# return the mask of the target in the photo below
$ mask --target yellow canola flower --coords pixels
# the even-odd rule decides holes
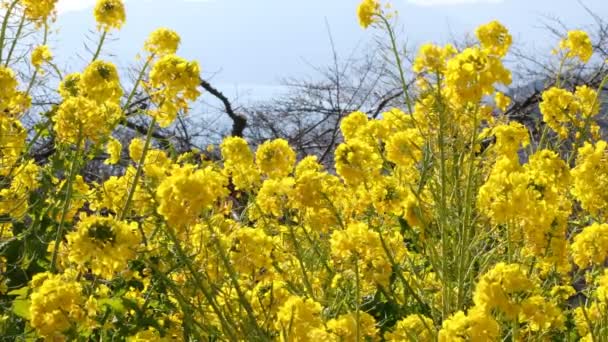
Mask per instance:
[[[59,85],[58,91],[61,96],[65,100],[70,97],[77,97],[80,93],[79,86],[82,75],[83,74],[75,72],[77,73],[72,73],[64,76]]]
[[[124,5],[123,0],[97,0],[94,10],[95,19],[98,25],[98,29],[104,31],[108,31],[111,29],[120,29],[124,24],[126,20],[125,6]]]
[[[605,190],[608,186],[608,142],[601,140],[594,144],[587,142],[579,149],[575,167],[571,171],[573,182],[573,186],[571,192],[580,203],[582,207],[592,215],[601,215],[605,217],[608,204],[608,197]]]
[[[443,321],[441,329],[438,335],[438,342],[444,342],[463,341],[478,342],[499,341],[500,326],[496,320],[490,315],[476,307],[472,307],[466,314],[462,311],[458,311],[447,319]]]
[[[483,49],[486,49],[489,53],[500,57],[504,57],[512,43],[512,37],[506,27],[499,22],[495,20],[487,24],[479,26],[476,30],[475,33],[480,42]]]
[[[3,89],[0,93],[0,117],[5,118],[18,118],[23,112],[29,108],[31,104],[31,100],[30,96],[18,90],[18,82],[14,71],[10,68],[4,66],[0,66],[0,89]]]
[[[62,340],[66,337],[62,333],[65,333],[71,328],[83,323],[86,318],[87,313],[85,309],[86,300],[83,296],[83,287],[75,279],[76,274],[63,274],[55,275],[48,272],[36,274],[31,281],[33,291],[31,298],[30,314],[31,318],[30,323],[39,335],[50,340]]]
[[[20,0],[24,7],[24,13],[27,18],[35,23],[37,27],[41,27],[47,21],[49,17],[52,17],[57,14],[55,8],[58,0]]]
[[[510,85],[512,78],[510,71],[506,69],[499,58],[489,54],[487,50],[481,49],[477,47],[471,47],[464,50],[452,58],[447,63],[446,74],[446,90],[449,97],[455,105],[464,105],[468,103],[478,104],[484,95],[489,95],[493,93],[495,84]]]
[[[117,272],[126,270],[128,261],[136,257],[136,250],[141,240],[137,227],[137,223],[122,222],[110,217],[89,216],[81,219],[78,223],[75,230],[67,235],[68,260],[76,264],[83,270],[90,269],[92,273],[106,279],[113,279]]]
[[[116,67],[113,63],[100,60],[97,60],[87,66],[79,78],[78,83],[78,93],[100,104],[109,103],[114,104],[118,104],[123,93],[120,83],[118,72]]]
[[[194,224],[202,212],[218,200],[228,195],[228,191],[226,187],[228,184],[226,177],[212,168],[197,169],[194,165],[187,164],[183,166],[175,166],[170,171],[170,175],[163,180],[156,191],[157,199],[159,203],[158,208],[158,213],[162,215],[173,228],[182,228]]]
[[[602,265],[608,256],[608,224],[603,224],[595,223],[586,227],[578,234],[574,238],[573,242],[571,245],[571,253],[574,263],[581,268],[586,268],[595,265]]]
[[[33,66],[34,66],[36,70],[40,70],[43,64],[46,63],[50,62],[52,59],[52,54],[48,46],[46,45],[42,45],[38,46],[32,51],[31,56],[31,62]]]
[[[359,23],[364,29],[368,27],[376,21],[374,17],[380,13],[380,3],[376,0],[363,0],[359,5],[357,10],[357,14]]]
[[[593,49],[591,40],[589,36],[585,31],[579,30],[572,30],[567,33],[567,37],[562,40],[559,44],[559,48],[566,52],[566,57],[571,58],[579,58],[581,61],[586,63],[591,57],[593,53]]]
[[[432,73],[443,73],[445,72],[447,60],[454,56],[457,52],[456,48],[452,45],[448,44],[442,47],[432,44],[423,44],[420,48],[417,56],[413,64],[412,70],[417,73],[427,72]]]
[[[171,54],[175,54],[180,44],[181,39],[179,35],[174,31],[167,28],[159,28],[151,33],[144,45],[146,51],[154,55],[158,56],[162,56]]]
[[[152,101],[157,107],[156,109],[149,111],[149,114],[156,119],[161,127],[167,127],[174,121],[177,115],[180,110],[187,112],[189,108],[189,102],[197,99],[200,93],[197,88],[200,83],[200,67],[197,61],[188,61],[173,54],[169,54],[162,57],[155,62],[150,72],[149,79],[147,86]]]
[[[89,139],[94,142],[98,142],[110,134],[122,113],[121,108],[116,104],[108,103],[104,106],[100,107],[96,102],[84,97],[71,97],[64,101],[59,107],[56,114],[52,118],[54,124],[53,128],[57,134],[58,140],[63,143],[75,144],[80,140]]]
[[[256,152],[256,163],[260,171],[272,178],[279,178],[287,176],[292,172],[295,162],[297,156],[286,140],[282,139],[272,140],[266,141],[259,146]]]
[[[503,93],[502,92],[498,92],[495,94],[494,101],[497,108],[504,112],[509,107],[511,103],[511,99]]]
[[[327,321],[327,331],[333,335],[336,341],[344,341],[353,342],[357,341],[357,328],[359,329],[359,339],[365,341],[380,341],[379,332],[375,319],[369,314],[365,312],[359,312],[359,327],[357,327],[356,313],[352,312]]]
[[[521,310],[521,300],[522,294],[528,293],[535,289],[536,284],[532,281],[522,265],[518,264],[508,264],[500,262],[487,272],[483,274],[475,288],[473,299],[476,307],[477,307],[488,313],[498,311],[502,313],[506,318],[512,320],[517,318]]]
[[[120,161],[122,149],[122,145],[119,141],[112,137],[110,137],[110,139],[107,144],[106,149],[109,156],[104,162],[106,164],[112,165],[116,164]]]
[[[276,327],[282,334],[282,340],[295,342],[300,341],[302,342],[311,340],[310,333],[323,325],[321,317],[322,306],[317,302],[311,299],[297,296],[290,296],[280,308],[277,316]]]
[[[392,331],[385,334],[385,340],[390,342],[397,341],[407,341],[415,339],[420,342],[430,342],[435,341],[435,329],[433,321],[429,318],[420,314],[412,314],[397,322],[397,323]]]
[[[220,146],[222,158],[224,165],[224,169],[223,171],[226,175],[231,177],[231,181],[234,185],[236,190],[246,191],[252,189],[260,180],[260,175],[254,163],[254,155],[245,139],[238,137],[229,137],[224,139]]]

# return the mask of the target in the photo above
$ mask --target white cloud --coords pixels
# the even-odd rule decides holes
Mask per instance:
[[[67,12],[80,11],[93,7],[95,3],[95,0],[59,0],[57,6],[58,14],[62,14]]]
[[[494,4],[501,3],[505,0],[407,0],[409,3],[420,6],[433,6],[450,5],[473,4],[481,3]]]
[[[60,15],[64,13],[82,11],[91,8],[95,5],[96,0],[59,0],[57,6],[57,10]],[[187,2],[209,2],[213,0],[181,0]],[[144,0],[147,1],[166,1],[164,0]]]

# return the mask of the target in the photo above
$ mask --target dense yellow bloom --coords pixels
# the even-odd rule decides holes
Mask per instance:
[[[546,300],[543,296],[537,295],[533,295],[523,300],[521,306],[521,311],[519,321],[526,326],[525,330],[527,334],[533,335],[538,332],[546,332],[552,329],[562,329],[564,326],[565,318],[560,309],[553,303]]]
[[[582,62],[586,62],[592,57],[593,51],[592,43],[590,39],[588,34],[584,31],[580,30],[573,30],[568,32],[567,37],[560,42],[559,47],[566,52],[566,57],[571,58],[578,57]]]
[[[512,120],[508,125],[497,125],[492,131],[496,138],[495,148],[499,154],[509,157],[515,156],[520,148],[529,145],[530,141],[528,129],[523,125]]]
[[[323,323],[320,316],[322,308],[320,304],[312,300],[296,296],[290,296],[280,308],[278,314],[278,318],[276,323],[278,331],[281,331],[283,340],[295,342],[300,341],[304,342],[310,340],[309,334],[316,328],[321,327]]]
[[[405,341],[416,340],[420,342],[430,342],[435,341],[435,330],[433,321],[429,318],[423,315],[417,314],[412,314],[397,322],[392,332],[386,333],[385,336],[386,341]]]
[[[292,172],[295,162],[296,154],[285,139],[276,139],[271,141],[266,141],[259,146],[256,152],[256,162],[261,172],[267,175],[271,178],[278,178],[287,176]]]
[[[150,115],[156,119],[161,127],[167,127],[173,122],[180,110],[188,112],[188,101],[193,101],[197,99],[200,94],[197,88],[200,83],[200,68],[198,62],[186,60],[173,54],[169,54],[162,57],[155,63],[150,72],[148,86],[152,101],[158,107],[150,111]]]
[[[585,338],[580,340],[586,342],[591,342],[595,340],[591,338],[590,328],[592,330],[599,321],[602,320],[603,313],[605,315],[606,310],[602,306],[597,303],[592,303],[592,304],[584,308],[580,306],[574,309],[574,322],[576,326],[578,332],[580,336],[584,336]]]
[[[100,60],[97,60],[86,67],[79,79],[78,84],[80,94],[90,99],[95,101],[99,104],[105,103],[118,104],[119,101],[123,93],[120,83],[117,68],[113,63]]]
[[[343,178],[346,184],[351,185],[358,185],[379,175],[383,165],[381,157],[375,149],[364,141],[357,139],[351,139],[346,143],[340,144],[335,151],[335,165],[337,174]]]
[[[364,113],[359,111],[355,111],[344,117],[340,122],[340,127],[345,141],[355,138],[365,127],[369,121],[367,115]]]
[[[357,10],[357,14],[359,23],[363,28],[367,28],[377,20],[374,17],[380,13],[380,3],[376,0],[363,0],[359,5]]]
[[[608,224],[601,224],[595,223],[586,227],[578,234],[574,238],[574,240],[571,246],[571,253],[574,263],[581,268],[585,268],[594,265],[602,265],[608,256]]]
[[[501,92],[497,92],[494,98],[495,104],[497,108],[504,112],[510,105],[511,103],[511,99]]]
[[[276,248],[277,241],[271,237],[265,234],[264,230],[256,228],[243,227],[235,230],[231,235],[232,242],[230,250],[230,259],[236,271],[240,273],[243,277],[252,277],[257,281],[271,275],[273,267],[272,251]],[[265,253],[260,253],[261,249]]]
[[[145,50],[152,54],[159,56],[162,56],[176,53],[177,50],[180,44],[181,39],[179,35],[174,31],[167,28],[159,28],[151,33],[148,39],[145,43]]]
[[[158,203],[159,201],[158,211],[167,221],[170,225],[176,228],[181,228],[195,223],[201,213],[219,199],[227,195],[227,178],[210,167],[202,169],[198,169],[193,165],[188,164],[180,167],[176,166],[170,171],[170,175],[161,182],[156,192]]]
[[[491,269],[483,275],[476,286],[473,299],[476,306],[485,312],[489,313],[498,310],[509,319],[516,319],[521,309],[522,294],[533,290],[535,286],[534,282],[530,279],[521,265],[517,264],[506,264],[501,262],[497,264]]]
[[[450,44],[445,45],[443,48],[433,44],[423,44],[420,48],[412,68],[414,72],[419,73],[425,72],[434,73],[436,72],[441,73],[445,72],[447,60],[456,54],[457,52],[456,48]]]
[[[20,0],[24,7],[24,13],[28,19],[36,23],[37,28],[41,26],[46,22],[48,18],[55,15],[55,7],[58,1],[59,0]]]
[[[110,217],[88,216],[79,221],[74,232],[69,233],[66,238],[68,247],[68,261],[76,263],[81,270],[85,270],[90,269],[92,273],[107,279],[112,279],[116,273],[127,269],[127,262],[133,259],[136,254],[136,250],[141,239],[137,230],[137,223],[130,223],[122,222]]]
[[[485,312],[477,308],[473,308],[466,314],[461,311],[459,311],[443,322],[441,330],[439,332],[438,338],[439,342],[467,341],[476,342],[480,342],[499,341],[500,326],[492,317]]]
[[[496,55],[500,57],[504,57],[512,43],[512,37],[506,28],[498,21],[494,20],[487,24],[479,26],[476,30],[475,33],[481,44],[482,48],[487,50],[491,54]]]
[[[116,104],[106,103],[106,106],[101,107],[94,101],[84,97],[70,97],[61,104],[52,119],[54,123],[54,129],[59,139],[63,143],[70,143],[75,144],[81,139],[88,139],[97,142],[109,135],[120,117],[122,113],[121,108]]]
[[[330,241],[331,253],[333,259],[338,265],[342,266],[347,270],[352,270],[357,266],[362,277],[368,285],[373,286],[377,283],[385,285],[389,282],[391,266],[386,257],[385,253],[379,233],[372,230],[364,223],[350,223],[344,230],[337,230],[332,233]],[[405,251],[403,250],[398,254],[403,255]]]
[[[294,178],[289,177],[278,179],[269,179],[265,180],[256,198],[256,203],[263,214],[278,217],[283,216],[284,211],[291,195],[294,185]]]
[[[575,167],[571,171],[573,179],[573,184],[572,193],[586,211],[593,215],[604,213],[608,203],[608,195],[605,190],[608,186],[608,159],[607,142],[602,140],[597,142],[594,146],[587,142],[579,149]]]
[[[72,327],[83,322],[86,317],[85,304],[82,286],[74,280],[75,274],[56,275],[46,272],[35,275],[32,280],[33,292],[31,296],[31,301],[30,312],[31,318],[30,323],[36,330],[38,334],[51,340],[60,339],[64,338],[63,333]]]
[[[28,109],[31,103],[31,98],[25,93],[18,91],[18,82],[14,71],[8,67],[0,66],[0,89],[3,89],[0,93],[0,117],[5,118],[18,118],[24,111]]]
[[[70,97],[77,97],[80,93],[79,86],[81,77],[81,73],[72,73],[65,76],[60,82],[58,91],[61,96],[65,100]]]
[[[578,86],[574,94],[564,89],[553,87],[543,92],[542,97],[542,101],[539,106],[543,119],[549,127],[559,134],[561,138],[566,138],[571,128],[584,129],[585,119],[595,115],[599,112],[598,100],[596,91],[586,86]]]
[[[98,28],[104,31],[108,31],[113,28],[116,29],[120,29],[124,24],[126,20],[125,6],[122,0],[97,0],[97,2],[94,11],[95,19],[98,25]]]
[[[467,103],[478,103],[484,95],[491,95],[494,91],[494,85],[498,83],[508,85],[511,83],[511,74],[497,57],[489,55],[487,51],[476,47],[472,47],[464,50],[448,61],[446,73],[446,83],[448,94],[454,103],[460,105]]]
[[[5,176],[11,171],[18,161],[26,145],[26,141],[27,132],[21,123],[17,120],[5,117],[0,115],[0,130],[3,134],[0,134],[0,175]]]
[[[424,139],[420,134],[419,130],[412,128],[392,135],[386,143],[386,158],[400,167],[406,168],[414,166],[422,157],[424,143]]]
[[[119,141],[112,137],[110,137],[110,139],[107,144],[106,148],[109,156],[104,163],[107,164],[112,165],[116,164],[120,161],[122,150],[122,145]]]
[[[51,61],[52,59],[52,54],[48,46],[46,45],[41,45],[39,46],[38,46],[32,51],[31,56],[31,61],[32,65],[37,69],[35,70],[40,70],[43,64],[43,63],[47,63]]]
[[[224,139],[221,145],[221,152],[224,165],[224,170],[225,174],[231,177],[231,180],[237,190],[241,190],[246,191],[251,189],[255,184],[259,183],[259,173],[254,163],[254,156],[245,140],[239,137],[229,137]]]
[[[14,166],[11,173],[13,177],[10,183],[10,187],[6,188],[0,190],[0,215],[7,215],[12,218],[20,220],[27,212],[29,205],[28,199],[31,192],[37,189],[40,184],[40,167],[31,160],[28,160],[19,165]]]
[[[357,326],[356,313],[352,312],[327,321],[327,331],[334,335],[337,341],[352,342],[357,342]],[[380,341],[378,334],[379,330],[376,326],[375,320],[372,316],[365,312],[359,312],[359,336],[360,340],[369,341]]]

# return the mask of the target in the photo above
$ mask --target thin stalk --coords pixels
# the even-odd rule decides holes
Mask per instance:
[[[8,7],[3,21],[2,26],[0,33],[0,61],[2,61],[2,56],[4,47],[4,43],[6,34],[6,30],[8,26],[9,18],[10,20],[11,13],[19,1],[20,0],[14,0]]]
[[[396,38],[392,27],[386,18],[382,15],[378,15],[379,17],[385,25],[390,37],[391,44],[391,48],[394,55],[397,66],[404,95],[405,102],[408,108],[409,114],[413,113],[411,102],[409,95],[409,88],[406,81],[404,71],[402,65],[401,58],[397,47]]]
[[[81,145],[83,141],[82,135],[80,132],[75,152],[74,150],[74,156],[68,177],[67,181],[67,185],[66,194],[62,211],[60,222],[56,232],[54,247],[50,268],[51,272],[56,272],[56,262],[59,249],[59,245],[63,234],[63,228],[71,202],[72,196],[73,185],[74,179],[78,170],[78,161],[79,163]]]
[[[356,326],[356,341],[359,342],[361,338],[360,325],[360,280],[358,261],[359,262],[358,256],[355,260],[355,273],[356,297],[355,306],[356,312],[355,310]]]
[[[289,226],[290,236],[294,246],[296,257],[298,261],[302,274],[305,286],[310,295],[313,300],[315,299],[314,292],[310,281],[307,274],[302,255],[299,245],[298,241],[297,241],[293,226],[290,223]]]
[[[11,44],[11,47],[8,54],[5,62],[5,66],[8,67],[13,54],[17,44],[18,40],[19,39],[23,29],[25,21],[25,15],[22,15],[19,25],[18,29],[13,40]]]
[[[140,178],[143,171],[145,160],[151,141],[152,136],[154,131],[154,127],[156,122],[156,118],[153,118],[148,129],[143,151],[138,164],[137,170],[130,188],[128,194],[126,202],[120,215],[118,220],[125,220],[128,210],[133,198]]]
[[[133,87],[133,88],[128,96],[124,106],[123,105],[122,111],[125,112],[128,108],[130,104],[136,93],[136,91],[148,67],[154,56],[155,55],[151,55],[146,61],[142,69],[138,75],[138,77]]]
[[[216,302],[214,301],[214,297],[209,290],[205,287],[203,282],[198,271],[196,271],[192,265],[191,261],[182,249],[179,241],[175,235],[170,227],[166,227],[165,232],[169,237],[173,243],[175,247],[179,257],[185,264],[191,274],[197,283],[198,286],[203,293],[207,301],[218,318],[225,331],[233,342],[238,340],[233,334],[232,330],[230,329],[225,317],[222,313]]]
[[[104,30],[104,31],[101,36],[100,40],[94,55],[91,62],[93,62],[97,60],[101,51],[103,44],[105,41],[107,34],[107,30]]]
[[[261,333],[261,337],[264,337],[265,335],[264,331],[258,326],[257,321],[254,314],[253,309],[244,294],[240,286],[235,272],[219,241],[216,237],[214,240],[216,248],[221,259],[228,272],[229,277],[234,287],[240,302],[245,310],[250,321],[254,328],[257,332]]]

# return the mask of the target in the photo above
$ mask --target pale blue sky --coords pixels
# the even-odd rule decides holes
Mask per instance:
[[[271,91],[283,77],[311,74],[311,65],[328,65],[331,61],[331,52],[325,22],[329,23],[339,54],[346,57],[357,47],[363,48],[374,36],[374,32],[359,28],[355,14],[359,0],[128,0],[126,4],[128,21],[125,27],[115,35],[116,40],[107,45],[103,52],[117,55],[121,67],[128,67],[141,47],[149,32],[158,27],[165,26],[176,30],[183,37],[179,55],[199,60],[206,76],[214,75],[214,82],[230,94],[236,89],[259,88],[258,92]],[[401,40],[407,39],[412,46],[429,41],[446,42],[451,36],[460,37],[473,31],[476,26],[494,19],[501,20],[511,31],[516,43],[525,48],[549,48],[557,43],[541,27],[546,16],[559,18],[570,28],[586,28],[591,22],[591,18],[575,0],[390,0],[400,14]],[[89,58],[83,46],[86,36],[96,39],[95,24],[88,4],[94,0],[61,0],[61,13],[55,27],[60,30],[53,42],[57,55],[72,55],[76,52]],[[601,17],[608,18],[608,0],[582,0]],[[62,66],[76,71],[86,64],[85,59],[72,58],[59,60]]]

